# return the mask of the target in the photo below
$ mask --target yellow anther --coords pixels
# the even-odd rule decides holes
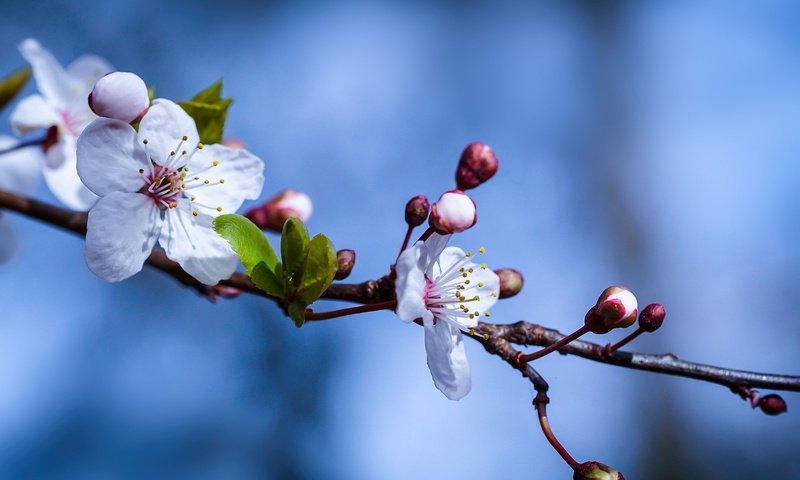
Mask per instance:
[[[486,263],[483,263],[481,266],[482,269],[485,270],[489,267],[488,266]]]
[[[188,136],[184,135],[182,138],[183,141],[187,141],[188,140]]]
[[[197,196],[192,195],[190,198],[190,201],[195,201],[196,197]]]
[[[224,184],[225,182],[224,178],[220,178],[219,181],[220,184]]]
[[[465,278],[469,275],[466,273],[462,273],[462,277]]]
[[[211,182],[209,181],[211,180],[205,179],[203,183],[207,185]]]
[[[183,150],[182,153],[182,155],[187,155],[187,151],[185,150]]]
[[[138,170],[140,174],[143,174],[144,173],[144,169],[139,168],[141,169]]]
[[[187,166],[183,166],[185,167],[182,167],[185,172],[189,172],[189,167]]]
[[[468,258],[472,256],[472,252],[470,251],[469,251],[465,253],[465,256]]]
[[[464,272],[465,270],[463,267],[459,269],[460,272]]]
[[[197,148],[201,150],[204,148],[204,144],[200,143],[199,142]]]
[[[479,248],[479,252],[481,253],[485,253],[486,252],[486,248],[482,246]]]
[[[469,317],[470,319],[474,319],[475,317],[475,315],[474,314],[470,314]]]
[[[484,285],[484,282],[479,282],[478,285],[478,287],[484,287],[485,283]]]
[[[143,144],[146,145],[148,144],[148,140],[147,139],[143,139]]]
[[[195,217],[199,215],[199,211],[197,210],[193,210],[192,213],[194,217],[195,215]]]
[[[219,165],[219,161],[216,161],[216,160],[212,162],[212,165],[215,167]]]
[[[491,296],[495,298],[497,298],[497,292],[493,292],[495,291],[491,292]]]
[[[473,268],[469,268],[468,271],[469,273],[473,273],[474,271],[474,269]]]
[[[473,337],[476,333],[474,329],[475,328],[471,328],[468,330],[468,334],[471,335],[473,335]]]
[[[491,317],[491,312],[488,311],[483,314],[487,317]]]
[[[174,156],[176,153],[173,151],[171,151],[169,155],[170,156]]]
[[[176,208],[177,204],[177,203],[173,201],[174,202],[170,202],[169,207],[172,208]]]
[[[465,284],[469,284],[470,282],[469,278],[468,280],[467,278],[464,282]]]
[[[219,206],[215,209],[219,212],[222,212],[223,208],[222,206]]]

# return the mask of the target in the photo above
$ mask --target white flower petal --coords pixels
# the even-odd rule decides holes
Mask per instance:
[[[427,356],[427,362],[435,385],[449,400],[459,400],[469,393],[471,386],[471,377],[463,342],[463,338],[459,330],[446,322],[439,321],[435,324],[431,321],[426,321],[424,325],[425,329],[425,344]]]
[[[161,213],[149,197],[136,193],[113,192],[99,200],[89,213],[86,240],[86,262],[90,269],[102,279],[113,282],[123,280],[139,272],[158,238],[158,234],[162,224]]]
[[[168,257],[179,263],[184,270],[197,280],[207,285],[215,285],[221,280],[229,278],[235,270],[239,259],[230,247],[229,243],[216,233],[212,228],[213,217],[201,214],[197,216],[192,215],[191,205],[185,201],[180,201],[176,208],[166,210],[165,224],[162,229],[159,239],[159,243],[165,250]]]
[[[9,218],[0,211],[0,263],[5,263],[13,259],[16,255],[19,249],[19,242],[13,227]]]
[[[70,208],[79,211],[86,211],[93,206],[99,197],[93,193],[81,182],[76,169],[76,150],[74,140],[70,137],[64,137],[47,151],[47,165],[43,170],[44,178],[48,187],[57,199]],[[55,167],[49,166],[58,163]]]
[[[171,152],[175,151],[179,154],[178,145],[182,143],[181,150],[191,151],[199,144],[199,138],[194,121],[182,108],[173,102],[165,99],[155,99],[140,123],[139,132],[139,139],[146,139],[148,142],[146,150],[150,158],[158,163],[163,164]],[[188,139],[182,142],[184,135]]]
[[[27,133],[37,129],[46,128],[59,124],[63,121],[58,110],[52,104],[47,102],[41,95],[35,94],[24,98],[17,104],[10,117],[10,123],[15,134],[19,135]]]
[[[61,107],[67,104],[70,98],[80,92],[72,92],[72,80],[52,54],[41,46],[38,41],[29,38],[23,41],[18,48],[23,57],[30,63],[39,92],[44,96],[46,100],[57,108]]]
[[[427,261],[428,265],[432,265],[439,257],[447,245],[452,235],[441,235],[437,233],[433,233],[425,242],[428,257]]]
[[[105,59],[96,55],[86,54],[79,57],[68,66],[66,70],[71,78],[83,87],[85,94],[82,96],[88,96],[96,82],[102,77],[108,73],[114,71],[113,66]]]
[[[217,207],[221,207],[223,213],[233,213],[239,208],[245,199],[255,199],[259,197],[263,186],[264,178],[263,173],[264,165],[263,161],[254,155],[243,149],[234,149],[218,144],[208,146],[196,152],[189,161],[190,174],[196,171],[201,180],[209,179],[209,185],[198,185],[198,188],[193,188],[191,193],[196,196],[196,201],[206,206],[202,210],[208,214],[214,216],[218,215]]]
[[[34,146],[13,151],[0,156],[0,189],[23,195],[30,195],[37,189],[42,177],[43,155],[40,147]],[[18,142],[11,137],[0,135],[0,150],[14,146]]]
[[[404,250],[396,262],[396,276],[395,285],[397,301],[396,315],[404,322],[411,322],[418,318],[428,321],[432,320],[433,315],[425,306],[425,293],[426,281],[424,275],[427,259],[424,253],[425,247],[422,241]]]
[[[145,180],[139,169],[150,170],[143,148],[137,144],[136,131],[128,124],[118,120],[101,118],[88,125],[77,141],[77,153],[78,157],[77,172],[84,184],[95,193],[102,196],[114,191],[136,192],[144,185]]]

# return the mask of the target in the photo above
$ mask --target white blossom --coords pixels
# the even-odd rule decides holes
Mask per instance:
[[[463,343],[462,331],[467,332],[476,327],[480,316],[489,316],[489,310],[498,300],[499,278],[487,265],[474,263],[472,254],[455,247],[445,247],[450,236],[432,234],[428,240],[418,242],[404,251],[398,259],[396,266],[397,315],[403,322],[411,322],[421,318],[425,331],[425,342],[428,364],[435,386],[450,400],[460,400],[471,390],[471,377]]]
[[[245,199],[256,199],[260,194],[263,183],[263,161],[243,149],[234,149],[221,145],[202,146],[193,119],[177,105],[169,100],[157,99],[142,119],[137,133],[129,124],[119,120],[100,118],[89,125],[78,140],[78,174],[87,187],[101,198],[89,213],[86,243],[86,260],[90,269],[106,281],[120,281],[139,272],[157,240],[169,257],[200,282],[211,285],[232,275],[239,260],[228,243],[212,230],[212,221],[216,215],[235,212]]]

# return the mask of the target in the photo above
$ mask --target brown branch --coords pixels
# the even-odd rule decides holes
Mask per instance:
[[[616,351],[609,355],[604,346],[589,342],[576,340],[558,349],[561,353],[574,355],[602,363],[657,373],[679,376],[720,384],[738,392],[742,388],[765,388],[788,391],[800,391],[800,376],[781,375],[735,370],[685,361],[672,354],[655,355]],[[516,360],[517,351],[512,344],[547,347],[561,340],[565,336],[555,330],[527,322],[504,325],[481,323],[471,337],[481,343],[488,352],[499,356],[533,383],[537,391],[547,391],[547,384],[533,367],[526,365],[521,370]],[[70,211],[0,190],[0,209],[8,209],[85,236],[87,213]],[[333,284],[323,294],[322,298],[369,304],[391,301],[394,295],[392,281],[388,275],[376,280],[372,280],[357,284]],[[154,250],[148,259],[147,263],[173,277],[184,285],[192,288],[204,295],[208,295],[208,288],[189,275],[175,262],[167,258],[163,251]],[[231,278],[220,283],[279,302],[281,301],[269,296],[254,285],[247,275],[235,273]]]

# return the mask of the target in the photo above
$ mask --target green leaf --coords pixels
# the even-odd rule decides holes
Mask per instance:
[[[197,127],[201,142],[210,144],[222,142],[227,110],[234,100],[221,97],[222,89],[222,82],[221,80],[195,95],[190,101],[177,102],[195,121]]]
[[[297,298],[309,305],[319,298],[322,294],[332,282],[338,266],[336,251],[332,242],[324,235],[318,234],[310,241],[307,255],[300,284],[296,294]]]
[[[242,263],[249,274],[258,263],[264,262],[270,271],[274,272],[279,260],[269,240],[258,227],[247,218],[237,214],[224,214],[215,218],[213,222],[214,230],[229,242],[234,251],[238,254]]]
[[[30,67],[23,67],[0,80],[0,110],[2,110],[16,97],[26,84],[30,77],[31,73]]]
[[[156,94],[156,90],[155,86],[151,85],[152,86],[149,86],[147,90],[149,102],[150,102],[151,104],[154,99]]]
[[[295,301],[288,306],[288,312],[295,324],[298,328],[302,326],[305,322],[305,310],[307,306],[304,302],[300,301]]]
[[[283,282],[281,280],[264,262],[260,262],[255,265],[250,273],[251,279],[256,286],[270,295],[277,298],[284,298],[285,295]]]
[[[290,218],[284,223],[281,241],[281,256],[283,267],[283,274],[286,284],[286,292],[291,297],[299,287],[303,276],[307,254],[309,249],[309,239],[307,231],[305,227],[301,221],[295,218]]]

